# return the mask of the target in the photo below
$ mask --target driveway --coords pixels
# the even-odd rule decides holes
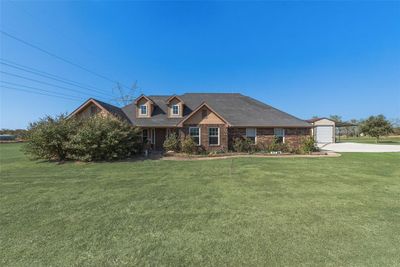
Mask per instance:
[[[336,152],[400,152],[400,145],[390,145],[370,144],[354,143],[348,142],[350,143],[334,143],[325,145],[323,144],[317,145],[323,150],[328,150]]]

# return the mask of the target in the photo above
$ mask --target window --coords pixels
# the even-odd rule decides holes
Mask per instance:
[[[209,145],[216,145],[218,146],[220,142],[219,128],[217,127],[211,127],[213,128],[208,128],[208,135]]]
[[[147,115],[147,105],[140,105],[140,115]]]
[[[197,145],[200,145],[200,128],[196,127],[190,127],[189,130],[189,134],[194,141]]]
[[[284,143],[285,132],[284,129],[280,128],[274,128],[274,134],[277,142],[280,143]]]
[[[147,129],[143,129],[142,132],[142,139],[143,143],[147,143],[148,141],[148,131]]]
[[[246,128],[246,138],[250,139],[254,145],[256,142],[256,128]]]
[[[179,105],[176,104],[172,106],[172,115],[176,116],[179,115]]]

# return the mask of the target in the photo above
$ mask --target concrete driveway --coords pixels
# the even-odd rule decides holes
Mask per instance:
[[[334,143],[325,145],[321,144],[317,145],[323,150],[327,150],[337,152],[400,152],[400,145],[390,145],[370,144],[354,143],[348,142],[350,143]]]

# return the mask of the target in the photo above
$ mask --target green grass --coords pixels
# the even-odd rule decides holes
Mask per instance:
[[[371,137],[365,136],[363,137],[340,137],[340,142],[350,142],[361,143],[376,144],[376,139]],[[400,136],[389,136],[385,137],[381,137],[378,144],[383,144],[400,145]],[[339,138],[337,135],[337,140],[339,140]]]
[[[367,154],[346,154],[338,158],[242,158],[206,161],[150,161],[87,164],[73,163],[58,165],[53,163],[29,161],[19,150],[20,144],[0,145],[1,158],[0,211],[0,266],[80,266],[84,265],[101,266],[141,265],[200,266],[251,266],[255,265],[280,266],[394,266],[400,265],[400,153]]]

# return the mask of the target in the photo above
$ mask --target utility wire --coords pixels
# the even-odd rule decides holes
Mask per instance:
[[[74,86],[87,90],[103,94],[109,97],[114,97],[101,91],[88,88],[80,85],[74,84],[74,82],[64,81],[64,79],[62,78],[54,78],[50,76],[51,74],[50,75],[44,74],[39,73],[39,71],[33,71],[26,69],[23,67],[14,66],[14,65],[8,63],[0,62],[0,64],[16,69],[20,70],[33,74],[40,76],[57,81]]]
[[[20,64],[10,60],[6,59],[0,57],[0,60],[10,64],[24,68],[40,73],[51,76],[68,81],[72,83],[74,83],[97,90],[97,88],[90,85],[89,85],[71,80],[54,74],[50,74],[50,73],[33,68],[25,65]]]
[[[96,76],[113,83],[115,84],[118,83],[118,82],[108,77],[93,71],[79,64],[73,62],[69,60],[57,55],[42,48],[29,42],[17,37],[2,30],[0,30],[0,33],[10,38],[22,43],[26,45],[42,52],[57,59],[76,67],[81,69]],[[128,86],[123,85],[124,87],[129,88]]]
[[[82,101],[81,99],[75,98],[64,97],[56,95],[42,93],[28,90],[19,88],[15,88],[2,85],[0,85],[1,89],[2,88],[13,90],[21,91],[35,94],[47,96],[59,98],[70,100],[78,101]]]
[[[62,86],[57,85],[55,84],[49,83],[42,81],[34,79],[19,75],[16,74],[3,71],[0,71],[0,73],[2,73],[11,76],[27,80],[39,83],[50,86],[55,87],[66,90],[77,92],[77,93],[82,94],[82,93],[90,96],[90,94],[77,90],[70,88]],[[104,98],[103,96],[99,96],[97,97]]]
[[[22,87],[34,90],[42,91],[45,92],[55,94],[62,96],[74,98],[77,98],[77,96],[65,94],[63,93],[51,91],[40,88],[24,85],[16,83],[6,81],[2,80],[1,83],[4,83],[9,85]],[[84,98],[78,97],[79,98],[83,100],[85,100]]]

